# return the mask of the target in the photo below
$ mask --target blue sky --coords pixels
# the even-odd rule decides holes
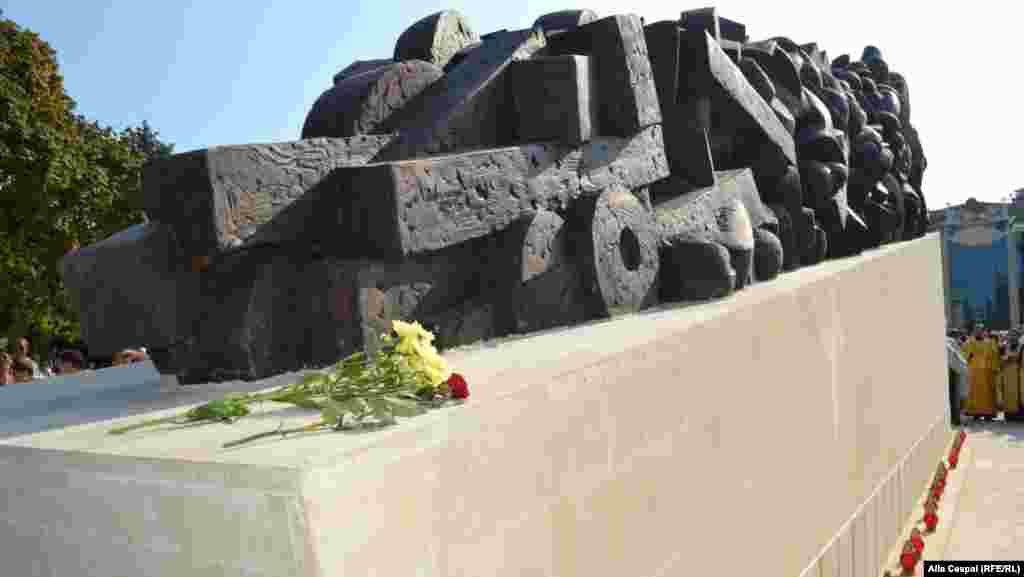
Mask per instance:
[[[681,9],[698,5],[639,0],[626,4],[604,0],[578,4],[545,0],[506,2],[403,2],[395,0],[288,1],[282,0],[141,2],[137,0],[0,0],[5,16],[37,32],[57,50],[68,91],[86,116],[117,128],[147,120],[180,152],[214,145],[297,140],[307,110],[339,70],[355,59],[391,57],[395,39],[408,25],[423,16],[448,7],[463,12],[477,33],[528,27],[541,14],[558,9],[588,7],[603,15],[632,11],[650,22],[677,18]],[[929,161],[924,187],[931,209],[972,197],[993,202],[1024,186],[1018,135],[1024,133],[1024,116],[1019,111],[1024,79],[1013,66],[1023,4],[985,0],[972,2],[969,9],[950,9],[924,3],[868,0],[832,2],[746,0],[715,2],[721,15],[745,23],[753,40],[784,34],[801,43],[815,41],[833,57],[846,52],[857,58],[865,44],[877,44],[892,68],[906,75],[910,86],[914,124],[919,128]]]

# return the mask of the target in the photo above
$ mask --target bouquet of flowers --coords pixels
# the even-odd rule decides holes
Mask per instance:
[[[465,379],[457,373],[453,373],[433,345],[434,335],[415,322],[411,323],[395,320],[392,326],[394,334],[381,336],[381,345],[375,353],[356,352],[327,369],[309,374],[297,383],[260,393],[230,395],[201,405],[182,414],[160,419],[153,419],[111,430],[110,434],[123,434],[130,431],[172,423],[230,422],[248,415],[252,404],[265,401],[284,403],[320,412],[321,418],[315,422],[301,427],[264,432],[226,443],[225,447],[235,446],[264,437],[355,426],[370,420],[380,423],[393,423],[396,417],[414,416],[428,409],[468,398],[469,392]]]

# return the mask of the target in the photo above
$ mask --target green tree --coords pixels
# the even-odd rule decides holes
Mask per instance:
[[[161,142],[148,123],[119,133],[75,113],[75,102],[66,94],[54,51],[41,37],[9,20],[0,20],[0,228],[0,329],[10,334],[32,330],[40,336],[78,337],[77,313],[63,288],[59,260],[70,248],[91,244],[144,219],[141,208],[141,169],[145,161],[171,154],[172,147]]]
[[[134,151],[142,154],[147,162],[158,159],[167,158],[173,154],[174,145],[165,143],[160,140],[158,131],[154,130],[145,119],[139,127],[130,127],[124,131],[123,136],[130,148]]]

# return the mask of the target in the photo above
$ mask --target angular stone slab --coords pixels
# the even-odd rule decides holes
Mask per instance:
[[[724,52],[734,64],[738,65],[742,59],[743,55],[743,46],[741,43],[729,40],[723,39],[718,42]]]
[[[394,61],[421,60],[429,62],[443,69],[451,57],[465,47],[479,41],[479,37],[471,28],[462,14],[452,9],[432,14],[416,22],[403,32],[396,42],[394,53]]]
[[[654,208],[660,243],[663,248],[699,244],[718,244],[728,249],[730,255],[730,268],[736,275],[731,285],[736,289],[747,284],[751,272],[754,246],[753,231],[755,227],[742,199],[731,186],[726,190],[715,187],[701,189],[683,194],[673,199],[657,204]],[[725,277],[716,279],[716,285],[724,286]]]
[[[556,55],[573,54],[586,54],[594,57],[595,88],[600,104],[600,121],[599,134],[628,137],[647,127],[661,122],[662,117],[641,19],[633,14],[611,16],[586,24],[573,31],[549,39],[549,52]]]
[[[781,239],[770,231],[760,228],[754,230],[755,247],[754,258],[754,280],[759,282],[773,279],[781,272],[784,261],[784,248]]]
[[[93,245],[85,247],[63,259],[63,273],[64,283],[80,313],[82,337],[93,357],[107,357],[120,350],[139,347],[160,348],[169,346],[187,331],[188,318],[198,289],[197,276],[188,271],[174,232],[165,225],[151,222],[133,226]]]
[[[592,139],[597,123],[597,99],[591,88],[591,70],[589,57],[576,55],[541,57],[513,63],[508,70],[509,81],[508,85],[517,115],[517,136],[520,141],[530,142],[552,140],[577,145]]]
[[[534,217],[523,223],[521,236],[517,238],[521,247],[517,263],[520,273],[520,283],[505,302],[511,304],[513,318],[510,323],[519,334],[578,323],[587,319],[586,303],[582,289],[581,272],[574,256],[572,240],[569,227],[563,218],[551,211],[541,210]]]
[[[732,256],[729,250],[720,244],[712,242],[705,243],[682,242],[663,247],[661,251],[661,268],[659,274],[659,289],[660,299],[665,302],[710,300],[727,296],[736,290],[737,274],[731,264]]]
[[[680,83],[680,37],[681,31],[676,21],[660,21],[644,26],[644,34],[646,44],[660,104],[662,109],[663,116],[668,116],[669,111],[677,102],[681,88]]]
[[[468,45],[452,56],[452,57],[444,67],[443,70],[446,74],[450,72],[459,65],[474,51],[482,45],[483,41],[482,40],[475,43]]]
[[[751,168],[721,171],[717,172],[717,183],[720,194],[735,198],[742,202],[748,213],[751,221],[751,225],[755,228],[766,228],[770,230],[777,230],[779,222],[775,214],[762,201]]]
[[[680,29],[676,21],[661,21],[646,26],[644,31],[662,110],[666,152],[672,174],[686,179],[694,187],[707,187],[715,185],[714,167],[706,128],[710,125],[710,99],[695,99],[679,103],[680,92],[688,89],[680,84]]]
[[[576,10],[565,10],[548,13],[537,18],[532,27],[542,29],[547,37],[555,36],[555,35],[574,30],[579,27],[594,21],[598,19],[596,12],[588,9],[578,9]]]
[[[770,103],[774,100],[776,96],[774,84],[768,76],[756,61],[750,58],[742,58],[739,64],[741,70],[744,74],[748,81],[765,101]]]
[[[408,102],[443,75],[442,70],[431,63],[413,60],[379,66],[336,82],[334,86],[323,93],[314,103],[306,117],[301,134],[302,139],[321,137],[347,137],[391,131],[386,127],[390,118]]]
[[[717,183],[714,163],[706,129],[694,129],[684,120],[687,107],[678,106],[667,115],[664,125],[665,131],[665,150],[672,175],[684,178],[694,187],[704,187],[713,186]]]
[[[745,43],[748,39],[745,25],[719,16],[716,8],[711,7],[685,11],[681,13],[679,24],[688,31],[707,31],[715,40],[720,42],[724,40],[740,44]]]
[[[773,41],[764,41],[745,45],[744,56],[755,60],[768,75],[776,89],[776,96],[783,102],[793,115],[799,114],[804,106],[801,100],[802,86],[799,73],[790,56]]]
[[[392,124],[399,132],[398,138],[378,154],[375,161],[389,161],[416,158],[447,152],[507,144],[509,127],[503,125],[508,122],[510,103],[505,102],[504,70],[514,61],[526,59],[545,46],[543,32],[531,30],[499,32],[488,38],[477,48],[468,53],[461,63],[406,105],[401,112],[393,116]]]
[[[689,87],[688,99],[712,96],[712,105],[718,110],[723,110],[730,123],[742,122],[756,135],[760,136],[791,163],[796,164],[796,153],[793,138],[779,120],[769,104],[762,98],[746,79],[738,66],[732,62],[710,35],[703,31],[698,33],[685,33],[681,35],[681,83]]]
[[[250,380],[292,370],[324,366],[365,347],[373,347],[379,334],[388,333],[393,319],[422,321],[430,328],[439,325],[451,327],[464,312],[456,309],[491,285],[500,274],[510,275],[513,253],[490,237],[401,263],[388,263],[318,257],[300,247],[259,247],[232,253],[215,260],[203,278],[202,297],[196,302],[197,313],[187,340],[157,362],[160,372],[178,374],[183,384],[237,379]]]
[[[146,215],[152,220],[167,224],[174,232],[188,256],[208,256],[246,243],[273,242],[280,240],[271,224],[272,220],[287,221],[294,216],[291,227],[302,226],[301,220],[307,216],[289,210],[296,201],[312,190],[325,185],[327,176],[338,167],[366,164],[390,140],[390,136],[364,136],[350,138],[302,140],[290,143],[225,146],[174,155],[168,159],[151,162],[144,167],[143,179]]]
[[[390,59],[372,59],[370,60],[359,60],[355,61],[337,73],[333,78],[333,82],[336,84],[345,79],[354,76],[385,66],[395,63]]]
[[[292,231],[297,237],[320,244],[329,252],[342,251],[347,255],[399,260],[413,254],[436,250],[504,229],[516,220],[543,208],[562,210],[580,196],[595,195],[614,184],[635,190],[669,175],[660,125],[646,129],[630,139],[607,137],[596,139],[579,148],[557,143],[541,143],[452,155],[337,169],[333,190],[307,195],[308,206],[318,219]]]
[[[717,42],[722,38],[717,11],[715,7],[706,7],[682,12],[679,21],[680,26],[689,32],[696,32],[705,31]]]

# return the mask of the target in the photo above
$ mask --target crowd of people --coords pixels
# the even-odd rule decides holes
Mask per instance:
[[[996,332],[979,324],[969,333],[954,332],[948,336],[956,341],[966,367],[967,378],[966,382],[967,388],[966,403],[962,411],[968,416],[981,421],[995,420],[1001,412],[1005,421],[1024,420],[1024,395],[1021,388],[1024,383],[1021,373],[1024,367],[1024,338],[1019,330]]]
[[[33,358],[31,343],[27,337],[20,337],[15,340],[11,351],[0,350],[0,386],[48,379],[55,376],[73,374],[81,371],[114,366],[120,366],[148,360],[146,349],[134,350],[128,349],[115,353],[109,361],[92,359],[88,359],[82,348],[69,346],[65,343],[55,342],[51,344],[49,360],[46,366],[42,366]]]

